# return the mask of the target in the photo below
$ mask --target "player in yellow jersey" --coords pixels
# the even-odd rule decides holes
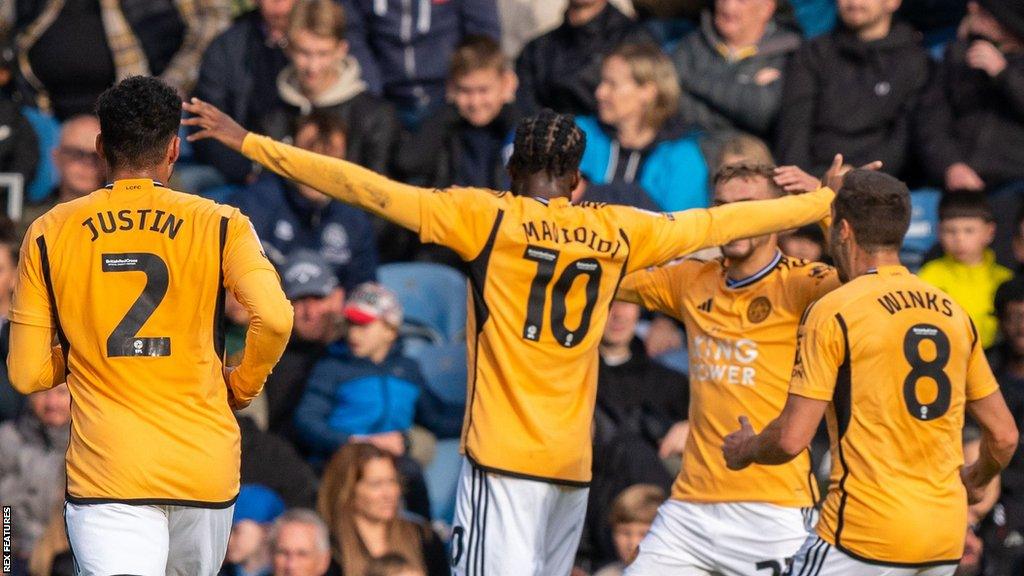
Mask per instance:
[[[734,429],[736,413],[749,413],[755,426],[764,426],[784,408],[796,345],[797,326],[805,310],[815,299],[839,286],[838,274],[830,266],[788,258],[780,252],[775,234],[733,241],[722,246],[722,258],[706,262],[688,260],[670,266],[632,273],[624,279],[617,297],[684,321],[688,340],[690,375],[690,433],[671,499],[660,507],[656,521],[641,544],[639,556],[625,573],[634,576],[680,575],[779,576],[805,540],[817,498],[808,451],[781,467],[754,466],[738,474],[727,469],[719,451],[725,436]],[[785,194],[773,181],[773,166],[739,164],[723,167],[715,176],[714,205],[720,205],[779,197]],[[832,168],[837,176],[842,161]]]
[[[620,206],[570,205],[569,196],[579,182],[579,163],[586,142],[571,117],[546,112],[519,124],[509,165],[513,193],[464,188],[433,190],[403,185],[341,160],[328,158],[249,133],[208,104],[197,101],[184,106],[198,117],[183,122],[203,128],[191,138],[214,137],[272,170],[353,205],[360,206],[418,233],[422,240],[450,247],[466,262],[470,286],[470,317],[468,321],[469,391],[462,441],[465,457],[458,495],[452,550],[455,574],[520,575],[568,574],[581,533],[591,472],[590,431],[595,402],[599,344],[615,290],[624,274],[667,261],[698,249],[815,221],[826,217],[833,193],[827,188],[807,195],[669,214],[654,214]]]
[[[231,407],[245,405],[257,394],[284,349],[293,323],[291,308],[249,222],[237,210],[164,187],[178,156],[181,103],[174,90],[154,78],[132,77],[103,93],[96,107],[102,129],[95,146],[106,164],[111,184],[84,197],[59,205],[32,223],[24,241],[11,316],[11,348],[8,361],[11,382],[22,394],[47,389],[66,380],[72,397],[72,433],[67,455],[66,524],[79,576],[141,575],[213,576],[219,570],[225,554],[235,499],[239,491],[240,435]],[[230,290],[252,315],[241,365],[229,372],[223,368],[225,291]]]
[[[741,429],[726,438],[723,449],[729,468],[740,470],[752,464],[774,465],[787,463],[804,451],[824,414],[827,418],[833,458],[830,488],[817,529],[795,556],[793,576],[952,576],[963,551],[968,499],[975,501],[1009,461],[1017,445],[1018,432],[989,367],[970,318],[948,295],[918,279],[899,264],[898,252],[910,218],[909,194],[904,183],[884,174],[854,170],[846,178],[835,199],[830,249],[845,284],[814,303],[802,323],[787,403],[781,414],[756,435],[745,415],[741,417]],[[978,461],[964,468],[961,439],[966,410],[984,431]]]

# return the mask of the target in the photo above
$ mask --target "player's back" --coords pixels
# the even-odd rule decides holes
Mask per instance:
[[[151,501],[226,505],[238,491],[239,442],[237,425],[228,406],[221,361],[223,346],[222,314],[224,294],[222,264],[230,220],[241,217],[237,211],[195,196],[175,192],[147,180],[119,180],[111,187],[59,206],[36,221],[30,230],[31,249],[37,249],[44,282],[50,291],[61,342],[67,362],[68,382],[72,396],[72,437],[68,455],[68,492],[70,501]]]
[[[902,267],[885,267],[856,279],[822,298],[812,309],[808,318],[807,346],[833,347],[839,366],[828,419],[833,458],[831,484],[818,529],[821,536],[849,554],[862,559],[893,564],[919,564],[958,560],[962,552],[967,498],[958,474],[963,461],[961,439],[966,402],[988,395],[994,386],[975,331],[967,314],[944,293],[915,277]],[[796,375],[812,369],[798,360]]]

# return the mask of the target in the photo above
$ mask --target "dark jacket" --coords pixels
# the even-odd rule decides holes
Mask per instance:
[[[846,162],[855,166],[881,159],[886,172],[899,176],[907,164],[913,114],[929,76],[929,59],[920,43],[919,34],[907,25],[896,22],[886,38],[866,43],[861,41],[845,27],[808,42],[796,54],[787,70],[778,127],[778,143],[776,151],[781,164],[794,164],[815,175],[821,175],[826,171],[836,153],[842,153]]]
[[[604,55],[623,43],[653,42],[651,35],[609,3],[600,14],[584,25],[575,28],[567,20],[556,29],[529,42],[518,57],[515,68],[519,79],[517,102],[524,114],[533,114],[543,108],[550,108],[559,112],[583,115],[596,113],[595,91],[599,83]]]
[[[507,105],[491,124],[483,128],[474,127],[462,119],[454,106],[448,106],[428,119],[417,133],[402,147],[396,157],[395,165],[396,171],[401,178],[427,187],[444,188],[452,186],[470,186],[501,190],[507,189],[509,185],[505,164],[511,152],[512,140],[520,115],[514,105]]]
[[[990,78],[986,72],[971,68],[964,59],[969,43],[960,41],[950,45],[923,97],[917,120],[917,145],[921,151],[925,167],[931,180],[940,185],[944,182],[946,168],[957,162],[964,162],[974,169],[990,188],[1015,180],[1024,180],[1024,53],[1006,54],[1007,68],[995,78]]]
[[[416,404],[425,385],[418,366],[414,360],[402,356],[399,346],[395,346],[380,365],[367,359],[354,357],[343,344],[329,347],[330,354],[317,363],[309,377],[306,388],[295,415],[296,428],[299,436],[313,458],[326,458],[348,441],[349,436],[409,430],[414,422]]]
[[[238,418],[241,437],[241,461],[240,476],[242,484],[260,484],[278,493],[288,508],[300,507],[307,508],[315,508],[317,497],[317,479],[312,469],[287,441],[271,433],[261,431],[252,419],[244,416]]]
[[[418,106],[424,107],[443,102],[449,63],[456,45],[467,35],[483,35],[499,40],[501,34],[496,0],[342,0],[349,23],[347,30],[352,52],[364,68],[363,76],[374,93],[381,94],[403,108]]]
[[[216,106],[245,127],[255,127],[269,112],[280,105],[276,84],[277,77],[288,64],[288,59],[281,46],[270,44],[265,31],[265,24],[258,10],[240,16],[232,26],[213,41],[204,54],[195,91],[195,96]],[[213,140],[202,140],[193,144],[197,161],[215,167],[229,182],[242,183],[252,170],[252,161]]]
[[[376,279],[377,256],[369,218],[363,211],[335,200],[322,204],[315,203],[300,194],[294,184],[276,175],[266,173],[255,184],[233,196],[232,201],[251,221],[270,259],[281,265],[291,251],[302,248],[318,251],[334,269],[341,286],[348,290],[362,283]]]
[[[337,116],[346,127],[346,158],[379,173],[387,173],[401,131],[393,106],[366,91],[367,85],[361,78],[361,68],[351,55],[341,63],[338,82],[313,102],[308,99],[301,93],[292,67],[285,68],[277,78],[277,90],[283,104],[265,117],[262,125],[264,133],[278,140],[293,137],[295,120],[314,111]]]
[[[31,124],[20,112],[16,104],[8,99],[0,97],[0,172],[18,173],[23,176],[26,189],[34,176],[39,158],[39,146],[37,138]]]
[[[303,340],[293,333],[281,358],[268,378],[264,388],[268,411],[268,431],[293,441],[296,437],[294,426],[294,412],[304,392],[308,376],[316,362],[326,354],[326,345]]]
[[[770,23],[762,39],[758,42],[756,54],[735,60],[725,57],[717,48],[723,42],[714,27],[710,11],[705,11],[702,17],[701,27],[684,38],[673,54],[673,60],[679,74],[682,91],[680,111],[685,122],[710,131],[736,129],[765,138],[772,127],[780,106],[783,87],[783,78],[759,83],[758,74],[768,72],[773,69],[783,73],[790,56],[799,46],[801,41],[799,34]]]

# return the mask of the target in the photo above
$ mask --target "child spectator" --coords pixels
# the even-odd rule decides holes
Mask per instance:
[[[321,463],[350,441],[370,443],[396,457],[399,468],[408,483],[407,503],[409,509],[428,518],[430,514],[421,472],[414,461],[406,456],[406,433],[413,425],[416,405],[425,383],[416,361],[403,357],[397,344],[398,330],[403,320],[403,309],[394,293],[378,284],[365,283],[350,294],[343,312],[349,324],[344,346],[331,346],[328,355],[314,367],[295,415],[297,433],[314,463]]]
[[[998,321],[994,314],[994,296],[997,288],[1013,276],[1011,271],[995,262],[995,255],[989,248],[995,236],[994,218],[984,196],[972,194],[954,194],[944,197],[939,208],[939,239],[944,255],[938,259],[925,264],[918,273],[921,278],[948,293],[969,313],[977,329],[983,347],[988,348],[996,341]]]
[[[426,576],[425,572],[403,556],[395,553],[390,553],[370,561],[365,572],[365,576]]]
[[[619,561],[601,569],[593,576],[621,576],[625,568],[636,556],[639,545],[651,527],[660,505],[666,501],[667,495],[663,489],[657,486],[645,484],[638,484],[625,489],[613,502],[609,520],[612,531],[612,536],[619,559]]]

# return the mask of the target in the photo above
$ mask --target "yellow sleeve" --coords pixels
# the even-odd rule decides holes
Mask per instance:
[[[803,321],[798,332],[797,352],[791,379],[789,393],[813,399],[827,401],[832,399],[839,368],[845,358],[845,341],[836,317],[818,304],[810,308]]]
[[[828,187],[814,192],[770,200],[739,202],[706,209],[697,209],[658,215],[638,210],[622,209],[623,227],[630,240],[630,256],[628,272],[663,263],[707,247],[725,244],[733,240],[757,236],[798,227],[821,220],[829,214],[834,194]]]
[[[349,162],[318,154],[278,142],[270,138],[250,133],[243,142],[242,151],[246,156],[284,177],[306,184],[335,199],[371,212],[419,234],[422,241],[444,245],[454,250],[464,259],[471,260],[482,250],[498,212],[495,200],[499,197],[491,191],[466,188],[459,188],[443,191],[406,185]]]
[[[54,328],[54,320],[49,293],[43,274],[40,250],[37,240],[43,236],[37,226],[32,226],[25,237],[20,250],[18,273],[10,314],[11,321],[18,324],[29,325],[44,328]]]
[[[695,262],[681,262],[672,265],[647,269],[628,274],[622,281],[616,296],[617,300],[636,303],[651,311],[662,313],[682,320],[684,290],[699,263]]]
[[[250,316],[243,357],[237,368],[230,375],[228,384],[233,397],[239,407],[246,405],[261,392],[266,379],[282,355],[290,337],[293,320],[293,310],[282,289],[277,274],[262,252],[259,240],[247,218],[236,212],[230,220],[224,263],[225,285],[248,312]]]
[[[10,348],[7,362],[9,379],[14,389],[23,394],[27,394],[52,388],[65,381],[65,362],[60,347],[52,347],[54,329],[26,324],[12,323],[10,337]]]
[[[997,380],[993,374],[972,321],[971,322],[972,339],[973,339],[971,352],[968,362],[966,389],[966,398],[968,402],[979,400],[997,391],[999,387]]]

